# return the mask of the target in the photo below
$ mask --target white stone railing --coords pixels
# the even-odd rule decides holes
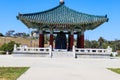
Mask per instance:
[[[48,54],[48,56],[52,56],[51,55],[52,50],[51,52],[51,46],[43,48],[32,47],[22,46],[20,45],[18,48],[15,44],[14,47],[13,53],[18,54],[16,53],[26,54],[24,53],[29,54],[27,53],[32,54]]]
[[[97,55],[110,56],[112,53],[113,56],[117,55],[112,52],[112,48],[109,47],[109,45],[107,49],[100,49],[86,48],[75,48],[73,45],[73,48],[71,52],[70,51],[68,52],[67,49],[61,49],[63,50],[57,49],[53,49],[53,50],[52,52],[52,47],[51,46],[43,48],[32,47],[22,46],[16,47],[18,46],[14,45],[14,49],[13,53],[16,54],[30,54],[28,55],[33,54],[46,55],[50,57],[55,57],[53,56],[57,55],[57,53],[61,54],[62,55],[66,55],[67,53],[67,51],[69,55],[70,52],[70,57],[72,54],[74,58],[75,57],[78,55]]]
[[[83,48],[80,49],[76,48],[75,51],[77,53],[84,53],[89,54],[93,53],[94,54],[98,54],[102,53],[103,55],[103,53],[108,54],[110,54],[110,51],[109,53],[107,49],[81,49]]]
[[[112,48],[110,48],[109,45],[107,49],[100,49],[86,48],[77,48],[73,47],[73,51],[75,55],[111,55],[112,53]]]

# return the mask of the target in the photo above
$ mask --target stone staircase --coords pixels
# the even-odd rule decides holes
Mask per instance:
[[[69,57],[74,58],[74,53],[71,51],[52,51],[52,56],[53,58],[62,57]]]

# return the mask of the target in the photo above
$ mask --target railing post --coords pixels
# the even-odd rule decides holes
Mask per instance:
[[[52,46],[50,44],[49,51],[49,55],[51,59],[53,55],[52,54]]]
[[[73,57],[77,58],[76,57],[75,51],[75,47],[74,45],[72,50],[73,52]]]
[[[107,51],[108,52],[112,53],[110,52],[112,52],[112,48],[109,47],[111,46],[108,46]]]
[[[14,45],[14,51],[18,50],[17,49],[17,45],[15,43]]]
[[[111,46],[108,46],[107,51],[107,52],[112,54],[112,56],[116,56],[115,55],[112,51],[112,48],[109,47]]]
[[[20,45],[19,47],[22,52],[24,51],[23,47]]]

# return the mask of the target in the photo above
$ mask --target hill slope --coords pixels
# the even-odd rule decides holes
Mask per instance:
[[[15,41],[16,43],[20,43],[21,45],[25,45],[34,47],[38,47],[38,39],[35,40],[34,38],[34,40],[29,38],[15,37],[0,37],[0,46],[1,46],[5,43],[7,43],[11,41]]]

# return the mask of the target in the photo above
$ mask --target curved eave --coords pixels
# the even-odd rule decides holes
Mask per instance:
[[[88,30],[95,29],[95,28],[103,23],[108,21],[108,20],[107,16],[99,16],[91,15],[83,13],[78,12],[74,10],[70,9],[63,4],[61,5],[60,5],[56,7],[46,11],[36,13],[24,14],[19,14],[17,17],[17,19],[21,20],[27,27],[28,25],[28,28],[34,28],[44,26],[51,26],[49,25],[55,26],[57,25],[58,27],[67,26],[76,26],[83,27]],[[69,15],[70,16],[65,16],[62,11],[60,11],[62,15],[61,16],[59,12],[60,18],[56,19],[54,19],[58,17],[58,13],[54,13],[56,12],[56,10],[63,8],[65,12],[66,11]],[[47,16],[49,17],[46,17]],[[47,19],[44,19],[45,18]]]
[[[70,26],[74,27],[72,26],[79,26],[80,28],[83,27],[87,30],[93,30],[94,29],[105,22],[108,22],[108,18],[103,18],[97,21],[93,22],[77,23],[77,24],[70,23],[72,24],[68,23],[63,23],[65,24],[59,23],[44,23],[46,22],[42,23],[44,22],[39,22],[32,20],[28,20],[24,18],[23,19],[20,15],[19,18],[28,28],[34,28],[46,26],[51,26],[49,25],[56,26],[57,24],[57,27],[67,26],[71,27]]]

